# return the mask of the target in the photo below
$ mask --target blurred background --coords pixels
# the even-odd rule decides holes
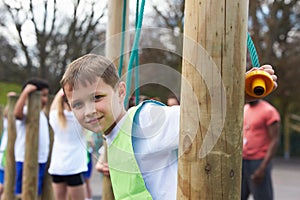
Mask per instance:
[[[73,60],[91,51],[105,42],[107,22],[107,1],[85,0],[66,0],[62,1],[50,0],[0,0],[0,105],[6,104],[6,92],[11,91],[20,92],[22,83],[29,77],[38,76],[48,80],[51,86],[51,93],[54,94],[59,89],[59,82],[68,64]],[[284,157],[284,139],[285,123],[295,123],[295,127],[290,129],[290,156],[300,156],[300,145],[296,145],[300,140],[300,135],[297,131],[300,112],[300,80],[300,0],[250,0],[249,5],[249,13],[248,30],[256,47],[261,64],[269,63],[275,68],[279,85],[278,89],[267,98],[280,112],[282,119],[282,141],[278,154]],[[181,62],[182,36],[184,24],[184,0],[167,0],[163,1],[153,0],[148,0],[146,4],[143,24],[143,28],[152,27],[158,27],[160,31],[143,31],[140,41],[140,46],[155,46],[154,42],[159,43],[165,48],[145,48],[139,49],[139,64],[156,63],[170,67],[181,73]],[[158,99],[165,103],[170,91],[164,86],[152,84],[145,84],[140,89],[140,94],[152,98]],[[130,29],[134,30],[136,20],[135,15],[135,1],[130,2]],[[156,74],[144,69],[141,73],[141,77]],[[180,93],[180,80],[175,81],[178,85],[178,92]],[[251,67],[250,61],[245,67]],[[172,49],[172,51],[167,51],[163,49]]]

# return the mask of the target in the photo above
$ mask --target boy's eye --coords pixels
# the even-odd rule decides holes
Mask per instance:
[[[81,102],[74,102],[76,103],[72,103],[72,109],[80,109],[83,105],[83,103]]]
[[[94,101],[99,101],[100,100],[105,96],[103,95],[95,95],[94,97]]]

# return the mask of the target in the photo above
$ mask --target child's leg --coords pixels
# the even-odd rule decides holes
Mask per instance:
[[[66,183],[62,182],[63,183],[54,183],[52,184],[54,192],[55,200],[67,200],[67,187]]]
[[[4,170],[2,169],[0,169],[0,200],[1,198],[2,193],[3,195],[4,187]]]
[[[90,183],[90,177],[91,179],[93,165],[92,158],[92,153],[88,152],[88,159],[89,161],[87,165],[88,169],[89,170],[83,173],[83,174],[85,181],[85,185],[86,199],[91,199],[92,197],[92,191]]]
[[[85,188],[83,174],[81,173],[79,174],[77,174],[69,176],[68,177],[66,181],[67,181],[68,189],[68,193],[71,197],[72,200],[83,200],[85,197]]]
[[[68,189],[70,196],[72,200],[81,200],[85,199],[85,195],[84,184],[76,186],[69,186]]]
[[[15,192],[16,195],[20,195],[22,192],[22,176],[23,166],[23,162],[16,162],[16,177]]]
[[[43,182],[45,173],[46,165],[46,163],[39,163],[39,167],[38,180],[38,195],[40,196],[42,193]]]

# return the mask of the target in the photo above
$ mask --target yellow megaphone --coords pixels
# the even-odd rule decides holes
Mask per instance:
[[[258,98],[264,97],[268,95],[273,89],[274,87],[274,83],[272,78],[270,74],[262,70],[255,70],[246,74],[246,80],[245,85],[246,93],[250,96]]]

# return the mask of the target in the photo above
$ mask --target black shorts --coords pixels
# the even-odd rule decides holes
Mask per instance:
[[[65,183],[69,186],[78,186],[84,184],[84,178],[83,173],[78,173],[80,174],[68,175],[52,175],[52,181],[55,183]]]

